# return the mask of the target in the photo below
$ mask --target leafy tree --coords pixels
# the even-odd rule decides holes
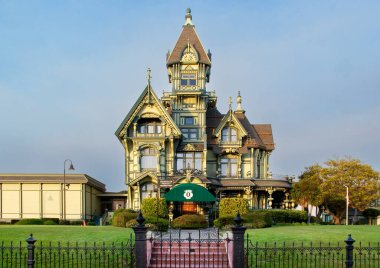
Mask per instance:
[[[345,158],[345,159],[328,160],[323,167],[319,165],[314,165],[307,167],[300,177],[300,181],[294,185],[292,194],[294,199],[304,206],[310,204],[310,205],[319,206],[323,205],[331,213],[336,224],[340,224],[345,213],[346,201],[346,185],[349,189],[349,194],[350,206],[358,210],[363,210],[369,207],[372,203],[380,198],[380,177],[378,172],[374,171],[370,165],[364,164],[358,159]]]
[[[323,181],[320,187],[325,197],[325,204],[328,209],[336,215],[332,215],[337,223],[340,223],[345,211],[345,206],[339,205],[340,202],[345,204],[346,196],[346,185],[349,189],[349,206],[358,210],[363,210],[367,208],[376,200],[380,198],[380,180],[379,173],[373,170],[371,166],[363,163],[357,159],[345,158],[347,159],[331,160],[325,162],[326,166],[322,171],[322,175]]]
[[[295,201],[308,210],[309,205],[315,206],[321,208],[324,202],[323,195],[319,186],[320,186],[322,182],[321,171],[322,173],[322,168],[318,163],[309,167],[306,167],[304,172],[299,176],[299,181],[294,184],[292,191],[292,196]],[[320,208],[317,217],[318,219],[322,211]],[[310,221],[310,213],[308,213],[308,224]]]

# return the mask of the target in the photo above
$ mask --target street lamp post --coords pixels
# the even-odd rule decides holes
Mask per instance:
[[[64,162],[64,168],[63,185],[63,220],[66,221],[66,187],[69,188],[70,184],[66,184],[66,163],[69,162],[70,162],[70,166],[69,166],[68,170],[75,170],[75,169],[71,160],[70,159],[66,159]]]

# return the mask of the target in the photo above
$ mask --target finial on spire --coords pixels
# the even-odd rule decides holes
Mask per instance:
[[[232,110],[232,100],[231,95],[228,100],[229,108],[229,110]]]
[[[192,20],[191,9],[190,8],[187,8],[186,13],[184,26],[189,25],[194,25],[192,24]]]
[[[240,91],[238,91],[237,102],[237,107],[236,111],[239,112],[243,112],[243,113],[245,112],[242,107],[242,98],[240,94]]]
[[[149,67],[147,70],[147,76],[148,84],[150,84],[151,78],[151,70]]]

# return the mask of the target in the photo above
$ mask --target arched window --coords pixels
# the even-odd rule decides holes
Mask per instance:
[[[144,149],[141,151],[141,169],[156,169],[157,167],[157,158],[158,150],[157,150],[153,148],[149,147]]]
[[[237,177],[238,163],[237,158],[235,157],[227,156],[223,156],[221,160],[221,173],[222,177]]]
[[[236,142],[237,140],[237,130],[235,128],[229,127],[224,127],[222,131],[222,142],[228,143],[229,142]]]

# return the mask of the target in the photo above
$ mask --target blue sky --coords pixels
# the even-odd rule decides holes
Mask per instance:
[[[306,166],[333,158],[351,156],[380,169],[379,139],[380,99],[380,1],[374,1],[100,1],[0,1],[0,173],[63,173],[63,160],[70,157],[79,173],[86,173],[106,183],[108,190],[117,191],[124,189],[123,148],[113,134],[146,85],[146,68],[152,68],[152,85],[158,95],[170,89],[165,64],[165,52],[172,49],[180,33],[187,6],[192,9],[193,21],[205,48],[213,52],[213,65],[208,90],[217,90],[219,110],[226,113],[228,96],[236,98],[237,90],[241,92],[246,113],[252,123],[272,123],[276,147],[271,157],[270,169],[273,173],[299,175]]]

